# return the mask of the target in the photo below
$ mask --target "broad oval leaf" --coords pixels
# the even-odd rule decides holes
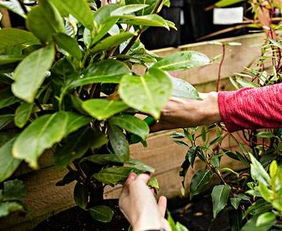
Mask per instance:
[[[173,85],[173,89],[172,96],[174,97],[186,99],[200,99],[198,91],[189,83],[187,81],[177,78],[171,76],[170,78],[171,78]]]
[[[200,193],[201,193],[204,188],[209,182],[211,178],[211,174],[210,171],[206,170],[200,170],[196,172],[191,181],[190,188],[190,196],[191,198],[196,195]]]
[[[15,139],[11,139],[11,140],[7,142],[2,146],[0,148],[0,182],[4,181],[6,179],[11,176],[21,163],[21,160],[17,159],[14,158],[12,154],[12,147]]]
[[[14,119],[16,126],[20,128],[24,127],[24,126],[28,120],[31,114],[33,108],[33,104],[23,102],[20,106],[18,106],[15,113],[15,117]]]
[[[99,120],[107,119],[113,115],[123,111],[129,107],[123,102],[121,101],[108,100],[104,99],[92,99],[84,102],[83,102],[82,106],[85,111],[90,115],[93,117],[98,119]]]
[[[136,117],[131,115],[124,114],[122,115],[115,116],[111,118],[110,117],[110,122],[115,125],[118,126],[123,129],[141,137],[144,141],[146,139],[149,134],[149,127],[146,122]]]
[[[92,30],[94,25],[93,16],[93,14],[86,0],[67,0],[69,1],[61,0],[51,0],[51,2],[55,5],[57,9],[61,9],[61,14],[63,9],[64,12],[67,12],[73,16],[83,25],[90,30]]]
[[[27,28],[38,38],[44,42],[53,40],[52,39],[52,35],[59,32],[64,32],[65,30],[64,24],[63,20],[58,11],[53,5],[50,1],[44,0],[45,1],[40,1],[40,5],[36,7],[32,8],[32,10],[28,13],[26,21]]]
[[[60,47],[74,57],[79,60],[82,58],[82,53],[76,40],[69,36],[63,33],[59,33],[54,35],[54,38],[59,47]]]
[[[109,140],[113,149],[115,154],[121,156],[125,157],[126,161],[129,157],[129,144],[126,138],[121,129],[114,125],[110,122],[109,125],[108,130],[108,134]]]
[[[249,154],[251,161],[251,175],[253,179],[259,182],[260,182],[266,186],[268,186],[268,185],[270,181],[270,177],[260,162],[250,153]]]
[[[134,171],[133,170],[132,168],[124,167],[112,167],[108,168],[105,168],[100,171],[99,172],[94,174],[93,177],[97,180],[105,184],[114,184],[123,183],[127,178],[130,172]]]
[[[97,63],[96,63],[89,68],[86,75],[82,78],[80,78],[70,83],[66,88],[70,89],[89,84],[98,83],[119,83],[123,75],[131,73],[130,69],[123,63],[119,61],[111,59],[112,60],[104,60]]]
[[[36,168],[38,167],[37,160],[45,149],[52,147],[52,145],[62,140],[63,137],[69,134],[89,122],[89,119],[84,119],[85,117],[68,112],[61,111],[56,113],[52,114],[45,115],[38,118],[29,125],[17,138],[13,146],[13,154],[16,158],[23,159],[28,162],[31,167]]]
[[[78,182],[79,183],[76,183],[74,190],[74,195],[73,193],[74,199],[75,201],[78,206],[83,209],[86,209],[87,207],[88,202],[89,194],[87,187]]]
[[[54,59],[55,53],[54,47],[51,45],[40,49],[32,53],[25,58],[17,67],[15,71],[14,76],[15,81],[12,85],[12,90],[15,96],[24,100],[30,103],[32,103],[35,97],[36,92],[43,82],[45,78],[47,72],[51,66]]]
[[[106,223],[111,221],[114,214],[113,210],[109,207],[104,205],[97,205],[99,206],[95,206],[89,209],[90,214],[92,218],[98,221]]]
[[[0,30],[0,50],[5,49],[6,49],[20,45],[29,45],[40,44],[40,41],[30,32],[24,30],[12,28],[4,28]]]
[[[267,213],[264,213],[258,216],[256,223],[256,226],[262,226],[267,225],[271,223],[274,223],[272,222],[276,219],[276,215],[274,213],[270,212],[265,212]]]
[[[119,88],[119,92],[121,97],[127,105],[143,112],[149,113],[157,119],[159,118],[161,109],[167,102],[172,92],[172,85],[171,81],[167,75],[163,71],[156,69],[151,69],[143,76],[137,76],[125,75],[122,79]]]
[[[129,32],[122,32],[118,34],[110,36],[102,40],[93,47],[91,51],[94,53],[95,52],[106,50],[110,50],[109,49],[117,46],[126,41],[130,38],[134,36],[136,34]]]
[[[111,16],[117,16],[122,15],[131,14],[137,11],[141,10],[145,8],[150,5],[144,4],[129,4],[118,8],[111,13]]]
[[[182,70],[188,69],[209,64],[210,62],[209,58],[205,55],[199,52],[193,51],[185,51],[181,52],[176,53],[163,58],[152,66],[154,68],[158,68],[165,71]]]
[[[220,211],[225,208],[226,205],[228,201],[229,196],[231,189],[232,188],[228,185],[218,185],[213,188],[211,196],[212,196],[213,210],[213,217],[215,218]]]

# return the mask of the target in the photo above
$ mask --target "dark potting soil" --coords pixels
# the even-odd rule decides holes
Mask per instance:
[[[168,208],[174,220],[178,221],[189,229],[189,231],[226,231],[230,230],[228,214],[223,212],[216,221],[212,221],[212,206],[210,197],[202,195],[194,198],[191,202],[190,200],[181,198],[173,198],[168,201]],[[92,219],[88,212],[83,210],[78,207],[74,207],[50,217],[38,225],[33,231],[123,231],[127,231],[129,226],[128,223],[119,210],[117,204],[118,204],[117,200],[112,200],[106,202],[114,209],[115,213],[114,217],[111,223],[104,223],[98,222]]]

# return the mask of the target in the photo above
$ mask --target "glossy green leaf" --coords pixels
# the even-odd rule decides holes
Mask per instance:
[[[6,179],[11,176],[21,163],[21,160],[15,159],[12,154],[12,148],[14,140],[15,139],[12,139],[6,143],[2,146],[0,148],[0,182],[4,181]]]
[[[178,52],[176,53],[163,58],[152,66],[154,68],[158,68],[165,71],[182,70],[188,69],[209,64],[210,62],[209,58],[205,55],[199,52],[193,51],[181,51],[183,52]]]
[[[138,25],[156,27],[164,27],[168,29],[169,29],[169,26],[167,20],[156,14],[149,14],[151,15],[140,16],[128,15],[124,15],[118,17],[122,19],[123,19],[122,22],[129,25]]]
[[[8,215],[13,212],[20,211],[24,211],[24,206],[17,202],[0,202],[0,218],[3,217],[7,216]]]
[[[89,193],[86,186],[79,183],[76,183],[74,190],[74,198],[76,205],[77,205],[83,209],[86,209],[88,203]]]
[[[71,55],[77,59],[80,60],[82,57],[82,53],[76,40],[73,38],[63,33],[59,33],[54,35],[54,38],[58,46],[69,53]]]
[[[38,118],[25,129],[18,137],[15,142],[12,150],[13,154],[16,158],[23,159],[28,162],[31,167],[36,168],[38,167],[37,160],[44,150],[48,148],[52,147],[52,145],[62,140],[63,137],[69,134],[89,122],[89,119],[79,115],[72,113],[62,111],[52,114],[45,115]]]
[[[100,139],[95,133],[95,132],[90,129],[83,128],[76,132],[75,132],[69,136],[59,145],[57,147],[56,151],[54,155],[54,160],[55,164],[61,167],[65,167],[74,160],[79,158],[83,156],[92,145],[96,143],[96,138]]]
[[[172,96],[174,97],[186,99],[200,99],[198,91],[189,83],[186,81],[178,78],[172,77],[169,78],[172,80],[173,85],[173,89]]]
[[[123,111],[129,107],[123,102],[121,101],[108,100],[104,99],[92,99],[85,101],[82,105],[83,109],[93,117],[98,119],[99,120],[107,119],[113,115]]]
[[[154,173],[155,171],[155,169],[150,166],[149,166],[142,162],[138,160],[133,159],[129,159],[126,163],[125,161],[126,166],[129,166],[135,169],[139,170],[143,172],[147,172]]]
[[[3,200],[7,201],[11,200],[16,201],[21,201],[26,195],[27,194],[26,189],[22,181],[17,179],[13,180],[6,181],[4,182],[3,187],[2,195],[1,195]]]
[[[267,186],[269,184],[270,180],[270,178],[268,174],[264,168],[258,160],[251,154],[250,153],[250,158],[252,163],[251,164],[251,175],[254,180],[258,180],[257,181],[262,183]]]
[[[0,109],[7,107],[16,103],[20,100],[18,99],[14,96],[9,88],[5,88],[7,89],[0,90]]]
[[[274,208],[281,212],[282,210],[282,201],[280,198],[278,199],[273,200],[272,205]]]
[[[121,129],[111,123],[109,123],[108,131],[108,135],[110,143],[113,149],[115,154],[117,155],[124,156],[127,160],[129,157],[129,145],[127,140]]]
[[[54,47],[51,45],[40,49],[32,53],[25,58],[17,67],[15,71],[14,76],[15,81],[12,85],[12,91],[17,97],[22,99],[30,103],[33,102],[37,91],[43,82],[45,78],[47,72],[51,66],[54,59],[55,53]]]
[[[102,40],[93,47],[91,51],[94,53],[95,52],[101,51],[108,50],[111,48],[115,47],[126,41],[130,38],[136,35],[130,32],[121,32],[121,33],[114,35],[108,37]]]
[[[163,108],[171,95],[172,89],[172,85],[171,81],[167,75],[163,72],[157,69],[151,69],[143,76],[135,76],[125,75],[122,79],[119,88],[119,92],[121,97],[127,105],[143,112],[149,113],[157,119],[159,118],[161,109]]]
[[[272,161],[269,167],[269,173],[271,178],[275,177],[279,170],[278,165],[276,160],[275,160],[273,161]]]
[[[27,122],[29,119],[32,112],[33,106],[33,104],[31,103],[25,103],[25,102],[18,106],[15,113],[15,117],[14,119],[16,126],[20,128],[24,127]]]
[[[270,202],[271,196],[272,198],[272,194],[271,190],[269,190],[267,186],[260,182],[259,183],[258,189],[261,195],[266,201]]]
[[[274,222],[272,221],[275,221],[276,217],[274,213],[270,212],[265,212],[267,213],[264,213],[258,216],[256,223],[256,226],[261,226],[266,225]]]
[[[109,167],[111,168],[107,168],[103,169],[97,173],[96,173],[92,176],[97,180],[103,183],[108,184],[114,184],[123,183],[127,178],[130,172],[132,172],[132,168],[124,167]]]
[[[224,7],[232,5],[245,1],[246,0],[222,0],[218,1],[215,5],[217,7]]]
[[[90,214],[92,218],[98,221],[106,223],[111,221],[114,214],[114,213],[110,207],[102,205],[97,205],[99,206],[95,206],[89,209]]]
[[[50,1],[44,0],[45,1],[40,1],[40,5],[35,7],[28,13],[26,21],[27,28],[38,38],[44,42],[53,40],[52,39],[52,35],[56,33],[63,32],[65,31],[64,23],[63,20],[58,11],[53,5]]]
[[[0,7],[6,8],[7,9],[19,15],[24,18],[26,18],[25,12],[23,10],[20,4],[17,0],[11,0],[7,1],[3,0],[5,1],[0,1]]]
[[[0,55],[0,65],[8,64],[13,63],[19,62],[19,61],[23,60],[25,56],[15,55]]]
[[[256,225],[257,217],[258,216],[255,216],[253,217],[247,221],[245,225],[242,227],[240,231],[268,231],[273,225],[273,223],[271,223],[264,225],[258,226]]]
[[[111,163],[125,163],[127,159],[122,156],[114,154],[95,154],[84,158],[83,157],[83,161],[88,161],[92,162],[96,164],[102,164],[100,165]]]
[[[119,61],[111,59],[109,60],[104,60],[97,63],[96,63],[89,68],[86,75],[82,78],[80,78],[70,83],[71,84],[67,86],[69,90],[70,89],[89,84],[98,83],[119,83],[123,75],[131,73],[130,69],[123,63]]]
[[[213,210],[213,217],[215,218],[219,212],[223,209],[224,209],[227,204],[229,196],[231,189],[232,188],[228,185],[216,185],[218,186],[214,186],[211,196],[212,196]]]
[[[124,115],[113,116],[115,117],[110,118],[110,122],[115,125],[127,131],[139,136],[144,140],[148,137],[149,133],[149,127],[146,122],[134,116],[126,114],[122,114]]]
[[[190,195],[191,199],[192,197],[201,193],[205,186],[209,183],[211,176],[211,175],[210,171],[206,170],[200,170],[196,172],[191,181],[190,188]]]
[[[14,116],[11,114],[7,114],[3,115],[0,115],[0,131],[3,127],[4,128],[10,124],[12,121],[13,123]]]
[[[67,12],[73,16],[83,25],[90,30],[92,30],[94,25],[93,16],[93,14],[86,0],[67,0],[69,1],[61,0],[51,0],[51,2],[57,7],[55,8],[61,9],[60,11],[64,10],[64,12]]]
[[[111,16],[117,16],[122,15],[131,14],[142,9],[146,8],[149,5],[145,4],[128,4],[130,5],[125,5],[121,7],[118,8],[111,13]]]
[[[148,186],[154,188],[155,189],[159,189],[159,186],[158,181],[156,177],[152,177],[147,184]]]

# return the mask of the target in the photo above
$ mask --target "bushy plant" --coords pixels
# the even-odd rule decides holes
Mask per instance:
[[[25,19],[27,29],[5,28],[0,29],[0,81],[1,85],[0,98],[0,183],[11,177],[21,163],[25,162],[33,169],[39,168],[38,159],[48,148],[52,151],[55,165],[68,169],[68,173],[57,185],[62,186],[75,181],[74,198],[78,206],[90,212],[93,218],[103,222],[110,221],[113,215],[112,209],[103,205],[103,192],[106,185],[113,186],[123,182],[130,172],[155,172],[152,168],[137,160],[131,159],[129,151],[129,144],[141,142],[145,145],[149,132],[148,124],[153,119],[159,119],[161,109],[172,95],[189,98],[198,98],[198,93],[190,84],[176,79],[168,75],[167,71],[186,69],[208,64],[210,60],[201,53],[190,51],[180,52],[164,58],[158,57],[145,49],[139,38],[141,33],[149,27],[162,27],[174,30],[174,24],[157,15],[163,5],[169,5],[168,1],[161,0],[157,1],[146,0],[141,2],[137,0],[125,0],[112,5],[102,0],[102,6],[97,6],[96,1],[76,0],[40,0],[38,4],[33,1],[10,1],[1,2],[0,5],[18,14]],[[137,64],[143,68],[143,73],[135,73],[134,68]],[[4,211],[5,203],[0,196],[0,211]],[[142,120],[139,114],[153,116]],[[6,182],[4,183],[3,195],[5,199]],[[14,211],[22,208],[14,207],[8,211]],[[4,216],[9,213],[0,212],[0,216]]]

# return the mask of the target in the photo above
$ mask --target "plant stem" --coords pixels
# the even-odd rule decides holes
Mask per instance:
[[[222,69],[223,63],[225,58],[226,48],[225,44],[222,44],[222,56],[219,66],[218,72],[217,85],[216,90],[218,93],[220,86],[220,82]]]

